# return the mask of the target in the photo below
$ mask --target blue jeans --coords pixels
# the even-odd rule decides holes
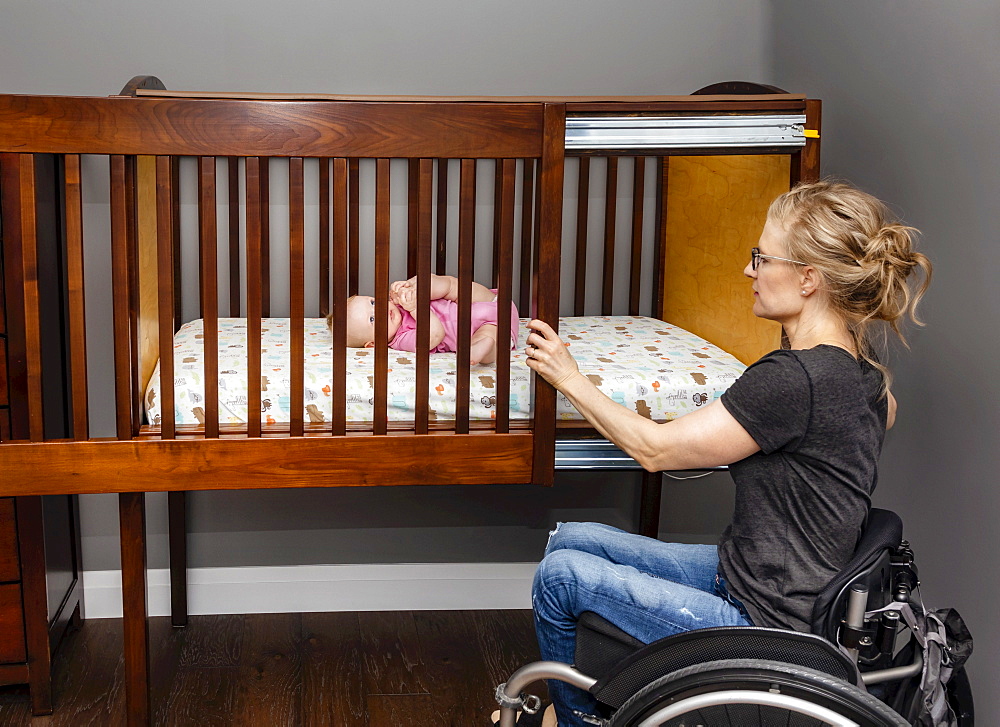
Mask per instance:
[[[576,622],[583,611],[593,611],[645,644],[684,631],[720,626],[740,626],[753,625],[742,604],[726,594],[724,584],[717,584],[718,555],[716,546],[666,543],[597,523],[561,523],[551,535],[533,582],[532,602],[537,635],[542,659],[574,663]],[[547,682],[560,727],[584,726],[574,711],[596,715],[596,702],[590,693],[552,679]]]

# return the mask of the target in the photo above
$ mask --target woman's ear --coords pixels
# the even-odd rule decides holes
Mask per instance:
[[[820,286],[821,279],[818,271],[814,266],[801,266],[800,279],[800,285],[803,295],[809,295],[816,291]]]

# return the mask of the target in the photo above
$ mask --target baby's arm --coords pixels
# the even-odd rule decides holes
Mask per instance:
[[[432,274],[431,277],[430,296],[430,300],[445,299],[454,301],[457,300],[457,280],[452,276],[440,276]],[[417,289],[418,280],[416,276],[407,280],[394,282],[390,286],[390,293],[397,293],[404,289],[411,289],[415,293]]]
[[[390,296],[396,304],[405,309],[414,319],[418,320],[416,288],[405,285],[390,291]],[[432,349],[438,346],[445,337],[445,329],[439,318],[433,310],[429,310],[430,337],[429,348]]]
[[[457,303],[459,295],[459,280],[453,276],[441,276],[431,274],[430,300],[443,299]],[[472,282],[472,302],[493,302],[495,295],[484,286],[476,282]],[[390,287],[390,292],[396,292],[405,287],[412,288],[415,292],[417,285],[417,278],[413,277],[407,280],[394,282]]]

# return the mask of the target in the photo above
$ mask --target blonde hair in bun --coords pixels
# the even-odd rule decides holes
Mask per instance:
[[[927,257],[915,249],[917,230],[900,222],[879,199],[846,183],[825,180],[817,182],[800,184],[774,201],[768,211],[768,219],[780,224],[786,230],[787,256],[813,266],[820,273],[831,304],[847,325],[860,356],[882,371],[888,385],[888,370],[875,358],[872,338],[875,322],[883,322],[906,344],[900,325],[905,317],[922,326],[916,315],[916,306],[928,287],[932,274],[932,265]],[[910,276],[915,274],[920,281],[913,285]]]

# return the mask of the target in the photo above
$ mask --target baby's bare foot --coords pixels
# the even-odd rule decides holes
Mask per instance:
[[[493,363],[496,359],[496,340],[490,337],[484,337],[471,341],[470,352],[470,363],[474,365],[479,364],[486,364]]]

